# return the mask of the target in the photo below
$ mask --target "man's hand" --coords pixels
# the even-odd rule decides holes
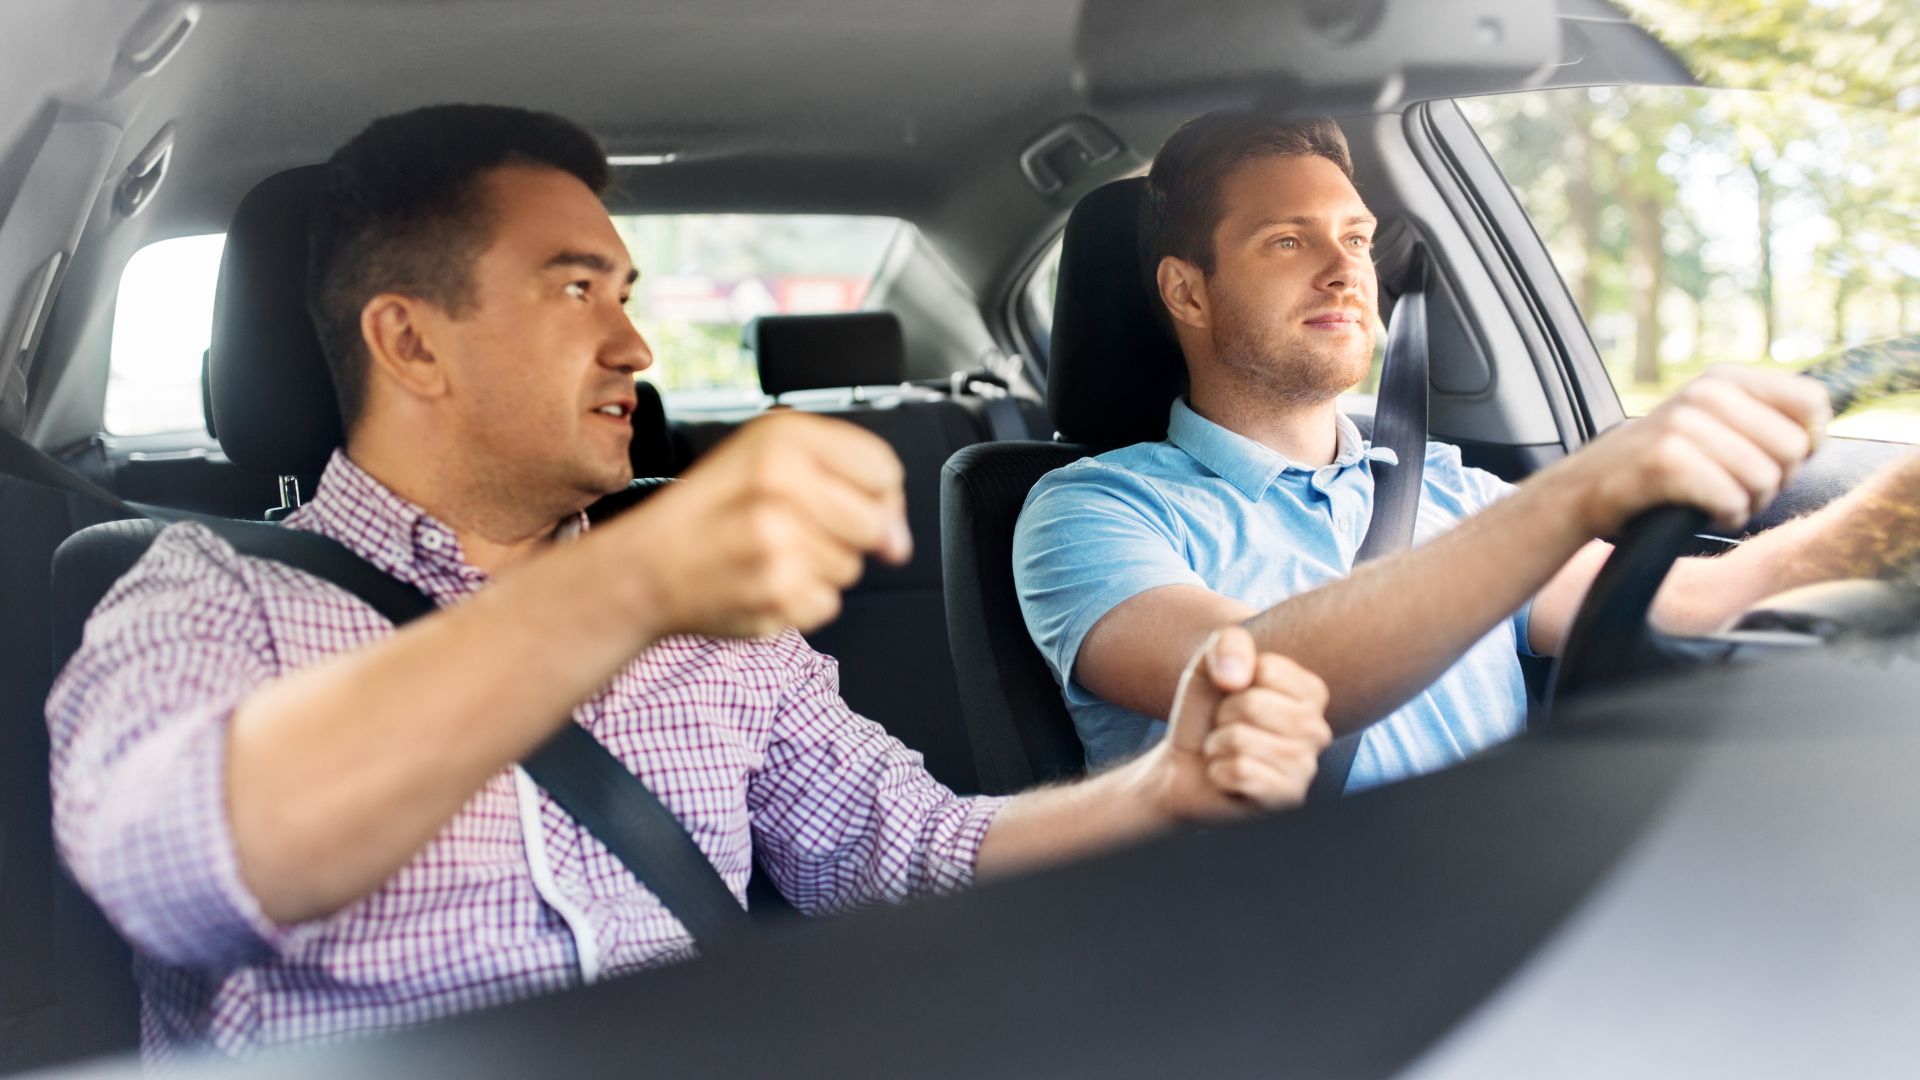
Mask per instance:
[[[1167,737],[1137,763],[1150,793],[1165,814],[1178,821],[1212,821],[1301,804],[1317,767],[1317,757],[1333,737],[1324,715],[1328,699],[1326,684],[1317,676],[1278,653],[1257,653],[1251,633],[1235,625],[1215,632],[1191,659],[1180,681]]]
[[[1762,369],[1728,366],[1711,369],[1639,421],[1617,427],[1539,479],[1571,493],[1578,499],[1577,524],[1587,537],[1613,535],[1634,515],[1659,505],[1675,503],[1700,507],[1724,528],[1738,528],[1772,501],[1817,443],[1832,415],[1825,390],[1810,379]]]
[[[990,876],[1081,856],[1185,822],[1213,822],[1300,804],[1317,767],[1317,757],[1332,737],[1324,716],[1327,694],[1324,682],[1292,661],[1273,653],[1258,654],[1246,628],[1234,625],[1214,632],[1184,670],[1168,736],[1152,749],[1128,763],[1077,783],[1039,789],[1016,797],[1002,809],[980,845],[976,872]]]
[[[674,484],[605,528],[622,531],[635,571],[649,577],[650,619],[664,632],[739,637],[762,636],[792,625],[806,631],[833,619],[840,610],[841,592],[859,579],[867,553],[897,564],[911,556],[911,539],[905,516],[902,466],[886,442],[856,425],[784,410],[747,423]]]

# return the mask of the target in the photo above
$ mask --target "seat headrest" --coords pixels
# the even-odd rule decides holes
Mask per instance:
[[[312,476],[322,470],[332,450],[343,442],[340,412],[334,386],[306,304],[308,232],[310,213],[326,182],[325,166],[313,165],[285,171],[262,180],[238,205],[228,232],[217,281],[208,369],[215,431],[226,454],[241,467],[272,475]]]
[[[901,383],[906,378],[904,337],[898,318],[888,311],[839,314],[755,317],[743,329],[743,344],[755,354],[762,392],[776,396],[792,391]]]
[[[1171,403],[1186,389],[1186,370],[1182,351],[1159,315],[1160,303],[1146,259],[1145,178],[1129,178],[1110,182],[1084,196],[1071,213],[1065,231],[1058,274],[1048,372],[1048,405],[1051,421],[1063,439],[1105,449],[1165,438]]]
[[[636,399],[631,417],[632,435],[629,447],[629,460],[636,478],[647,479],[675,476],[679,466],[662,395],[653,383],[643,380],[634,380]]]

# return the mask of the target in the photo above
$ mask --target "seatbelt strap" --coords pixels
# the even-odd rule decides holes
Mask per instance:
[[[570,816],[604,845],[681,923],[704,951],[748,925],[747,914],[685,828],[645,785],[585,729],[570,721],[522,763],[524,769]],[[51,458],[9,432],[0,429],[0,472],[49,487],[84,495],[129,514],[167,522],[192,520],[209,528],[243,554],[282,563],[329,582],[364,601],[398,626],[437,611],[439,606],[421,590],[390,575],[340,543],[320,535],[269,524],[226,519],[129,502]]]
[[[1026,420],[1013,396],[1009,394],[995,397],[982,397],[984,414],[988,424],[990,438],[994,441],[1006,441],[1025,440],[1030,438],[1030,431]]]
[[[1416,242],[1392,313],[1377,399],[1372,445],[1394,450],[1397,464],[1370,463],[1375,475],[1373,507],[1368,529],[1355,556],[1355,565],[1411,547],[1422,487],[1429,421],[1429,362],[1426,295],[1428,267],[1424,247]],[[1321,754],[1318,771],[1308,790],[1308,802],[1336,799],[1343,793],[1365,729],[1340,736]]]

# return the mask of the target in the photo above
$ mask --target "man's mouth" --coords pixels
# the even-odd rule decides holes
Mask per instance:
[[[1353,313],[1344,311],[1323,313],[1305,320],[1305,325],[1322,329],[1340,329],[1361,324],[1358,316]]]
[[[596,414],[625,422],[629,421],[634,407],[632,403],[624,402],[612,402],[598,406],[592,411]]]

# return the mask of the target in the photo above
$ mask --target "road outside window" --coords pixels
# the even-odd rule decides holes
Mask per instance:
[[[1629,415],[1639,415],[1709,364],[1729,362],[1799,368],[1832,351],[1920,331],[1920,118],[1899,110],[1845,106],[1801,96],[1721,89],[1632,87],[1536,91],[1460,102],[1525,207],[1579,306]],[[1903,442],[1920,441],[1920,393],[1882,399],[1836,420],[1834,434]]]
[[[630,303],[631,316],[651,343],[657,363],[642,376],[656,384],[674,408],[692,410],[760,403],[757,370],[741,347],[741,329],[748,319],[765,314],[843,312],[861,309],[874,286],[891,245],[907,226],[892,218],[803,215],[652,215],[615,217],[615,225],[642,272]],[[136,251],[124,270],[116,304],[104,425],[115,436],[204,431],[200,384],[201,359],[210,339],[214,291],[224,236],[217,234],[166,239]]]

